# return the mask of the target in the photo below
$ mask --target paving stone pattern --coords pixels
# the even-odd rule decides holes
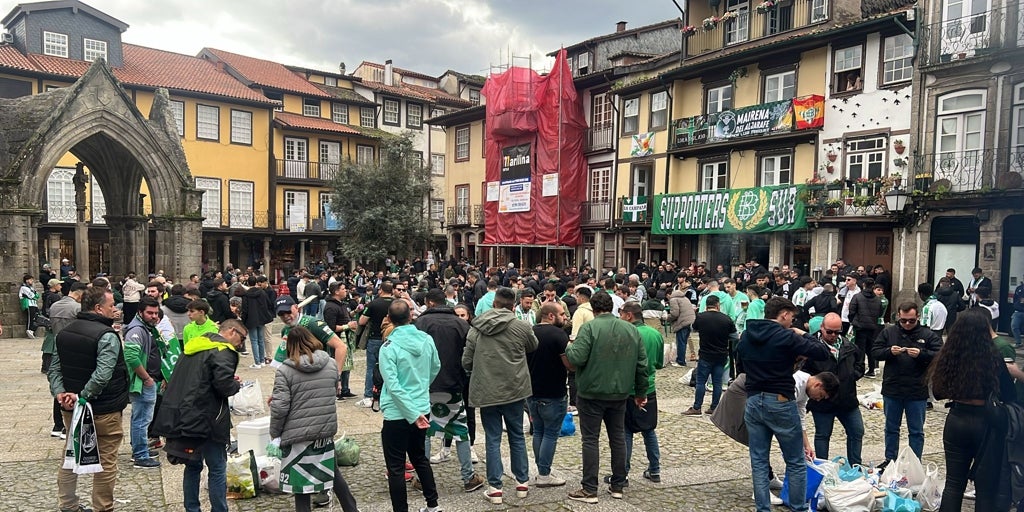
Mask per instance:
[[[657,384],[660,413],[658,432],[661,452],[662,482],[654,485],[640,477],[646,463],[641,439],[637,435],[631,479],[623,500],[612,499],[602,484],[599,504],[591,505],[567,501],[566,492],[578,488],[581,475],[580,435],[559,438],[553,472],[569,482],[564,488],[532,489],[528,498],[520,500],[511,492],[502,506],[492,506],[480,492],[464,493],[454,453],[451,460],[434,466],[443,508],[450,511],[512,510],[545,511],[696,511],[753,510],[748,450],[719,432],[706,417],[685,417],[679,414],[693,403],[693,389],[680,382],[687,368],[666,367],[658,372]],[[61,460],[62,442],[49,436],[51,407],[45,378],[40,372],[39,340],[0,340],[0,478],[0,507],[10,511],[56,511],[56,472]],[[355,407],[352,399],[338,404],[339,431],[355,439],[362,448],[361,464],[343,470],[364,512],[391,510],[379,434],[382,419],[378,413]],[[116,497],[119,511],[181,511],[181,467],[167,464],[156,470],[133,469],[130,464],[129,407],[124,414],[125,440],[121,447]],[[866,426],[863,460],[879,462],[883,455],[883,413],[863,410]],[[941,406],[927,413],[925,460],[942,466],[941,434],[946,412]],[[254,499],[230,502],[231,511],[294,511],[291,495],[264,495]],[[242,379],[259,379],[265,395],[272,389],[274,369],[249,369],[250,359],[243,355],[238,372]],[[351,383],[354,390],[361,390],[365,355],[360,350]],[[837,424],[831,445],[833,457],[846,447],[842,428]],[[602,475],[611,474],[606,441],[602,439]],[[79,493],[87,502],[91,486],[89,476],[79,481]],[[863,393],[881,384],[881,379],[863,379],[858,386]],[[425,505],[421,496],[409,487],[411,510]],[[777,446],[773,451],[773,468],[784,468]],[[478,427],[479,436],[475,450],[482,457],[484,453],[482,428]],[[515,481],[506,472],[505,487],[510,489]],[[813,438],[813,422],[807,417],[808,435]],[[486,471],[482,462],[474,466],[481,475]],[[508,473],[507,445],[502,447]],[[964,510],[973,510],[973,502],[966,501]],[[531,461],[531,475],[536,473]]]

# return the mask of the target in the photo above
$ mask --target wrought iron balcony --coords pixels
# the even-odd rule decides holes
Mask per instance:
[[[975,192],[993,189],[1020,189],[1024,171],[1024,148],[996,150],[989,149],[947,152],[909,156],[913,190],[932,193],[961,192]]]
[[[473,220],[473,224],[477,226],[485,226],[485,210],[483,205],[477,204],[472,207]]]
[[[469,204],[465,205],[447,207],[447,225],[450,227],[464,227],[470,225],[470,217]]]
[[[1024,7],[1017,5],[1009,7],[1002,6],[979,13],[957,18],[948,19],[922,27],[921,46],[924,66],[928,66],[970,59],[992,54],[1007,49],[1024,47]]]
[[[586,130],[586,134],[584,152],[593,152],[613,149],[613,127],[609,122],[595,127],[591,127]]]
[[[581,204],[581,224],[586,225],[603,225],[609,223],[611,212],[611,201],[586,201]]]
[[[714,12],[705,4],[689,3],[695,9],[690,14],[691,32],[685,42],[685,58],[692,58],[723,49],[798,29],[827,20],[830,2],[826,0],[780,0],[765,8],[760,8],[758,2],[752,2],[748,9],[731,11],[721,14]],[[684,27],[684,35],[688,32]]]
[[[312,162],[297,160],[280,159],[276,161],[276,177],[280,180],[291,180],[302,181],[313,180],[325,182],[331,181],[337,176],[341,164],[337,163],[330,163]]]

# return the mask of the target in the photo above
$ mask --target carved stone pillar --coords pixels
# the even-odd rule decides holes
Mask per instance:
[[[62,238],[60,232],[51,232],[48,236],[48,250],[46,259],[50,264],[52,269],[59,271],[61,260],[60,246]]]
[[[231,236],[225,236],[223,242],[223,263],[222,267],[226,268],[229,263],[231,262],[230,257]]]
[[[275,282],[271,261],[271,253],[270,246],[271,238],[263,238],[263,260],[264,262],[263,271],[272,284]]]
[[[39,264],[38,245],[38,227],[44,213],[38,210],[16,209],[0,209],[0,268],[0,319],[5,327],[4,332],[5,337],[25,337],[24,315],[19,309],[18,290],[22,282],[23,275],[26,271],[34,276],[38,273]]]
[[[306,240],[299,240],[299,244],[300,248],[299,253],[299,268],[306,268]]]

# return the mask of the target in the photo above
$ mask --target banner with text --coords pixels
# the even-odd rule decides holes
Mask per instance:
[[[500,173],[500,183],[498,213],[526,212],[530,210],[531,186],[531,173],[532,169],[531,160],[531,143],[502,148],[502,157]]]
[[[655,196],[653,207],[652,234],[710,234],[733,233],[759,233],[806,228],[805,203],[798,198],[806,185],[786,185],[782,186],[765,187]]]
[[[793,106],[791,100],[784,100],[728,110],[709,115],[709,124],[711,128],[709,143],[743,137],[758,136],[791,131],[793,127]]]

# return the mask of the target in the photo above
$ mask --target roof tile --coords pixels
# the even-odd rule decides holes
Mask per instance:
[[[275,62],[241,55],[213,48],[204,48],[202,53],[209,53],[232,68],[248,80],[260,86],[273,88],[298,94],[322,98],[330,98],[331,96],[283,65]]]
[[[353,135],[363,135],[363,132],[354,127],[348,125],[336,123],[330,120],[322,118],[309,117],[287,112],[276,112],[274,122],[282,127],[303,130],[312,130]]]

